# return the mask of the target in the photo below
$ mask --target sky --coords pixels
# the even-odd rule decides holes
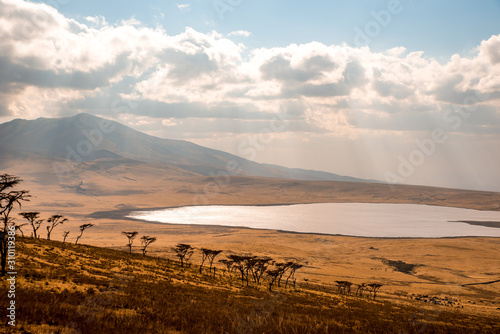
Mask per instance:
[[[0,123],[16,118],[63,117],[83,112],[116,120],[140,131],[163,138],[187,140],[256,161],[398,183],[500,191],[500,0],[485,0],[479,5],[469,1],[390,0],[386,1],[204,0],[178,1],[106,1],[56,0],[42,1],[0,0]]]

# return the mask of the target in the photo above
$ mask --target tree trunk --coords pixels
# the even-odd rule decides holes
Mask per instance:
[[[6,234],[2,236],[1,235],[0,245],[1,261],[0,259],[1,265],[1,276],[5,276],[6,272],[6,265],[8,246],[6,235]]]

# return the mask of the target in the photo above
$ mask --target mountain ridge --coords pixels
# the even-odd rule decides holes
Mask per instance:
[[[151,163],[163,165],[171,165],[201,175],[213,175],[224,173],[231,175],[242,175],[317,181],[378,182],[319,171],[284,167],[272,164],[257,163],[226,152],[209,148],[184,140],[165,139],[149,135],[131,128],[118,122],[85,113],[81,113],[73,116],[61,118],[39,118],[34,120],[16,119],[6,123],[0,124],[0,150],[5,151],[39,155],[46,157],[80,163],[89,161],[130,159],[143,163]]]

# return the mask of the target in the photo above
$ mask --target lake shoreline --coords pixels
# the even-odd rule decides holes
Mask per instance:
[[[92,217],[107,218],[114,217],[127,220],[144,222],[157,225],[162,224],[192,226],[211,226],[218,227],[277,231],[283,233],[394,239],[423,239],[475,237],[500,237],[497,232],[488,229],[496,222],[470,219],[471,215],[494,215],[498,219],[498,211],[492,211],[419,204],[389,203],[359,203],[297,203],[254,205],[209,205],[195,206],[191,205],[145,209],[133,208],[93,213]],[[449,226],[451,222],[470,226],[461,226],[457,231],[457,226]],[[161,217],[172,214],[176,218],[166,219]],[[487,227],[488,230],[471,228],[471,226]],[[270,213],[269,206],[279,209]],[[282,206],[290,206],[291,210],[283,210]],[[175,215],[175,211],[182,212],[181,216]],[[241,210],[245,211],[246,215],[240,216]],[[458,217],[469,217],[469,219],[457,219]],[[326,209],[332,211],[320,213]],[[241,209],[230,211],[235,207]],[[271,223],[269,217],[275,220]],[[309,221],[315,221],[312,226]]]

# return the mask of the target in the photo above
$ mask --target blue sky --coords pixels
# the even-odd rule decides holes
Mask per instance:
[[[328,45],[345,43],[354,46],[355,26],[364,31],[368,22],[375,20],[371,13],[386,10],[390,1],[385,0],[363,1],[345,1],[251,0],[222,0],[218,1],[208,0],[174,1],[166,0],[141,1],[125,0],[86,0],[52,0],[43,2],[57,5],[62,14],[80,20],[88,16],[104,16],[108,22],[113,23],[133,17],[152,27],[160,24],[170,34],[179,34],[187,27],[191,27],[201,32],[217,31],[225,34],[238,30],[244,30],[253,33],[245,44],[250,48],[284,46],[293,43],[306,43],[312,41],[318,41]],[[410,51],[424,51],[426,56],[444,61],[455,53],[463,54],[475,47],[478,41],[486,39],[500,31],[500,0],[485,0],[480,2],[444,0],[401,0],[397,2],[402,9],[401,14],[391,15],[390,25],[381,28],[380,34],[370,40],[369,46],[375,51],[381,51],[397,46],[404,46]],[[178,5],[190,5],[184,10],[180,10]]]
[[[116,1],[46,0],[47,5],[20,0],[0,0],[0,123],[16,118],[62,117],[84,112],[115,120],[143,132],[163,138],[186,140],[231,153],[256,161],[292,167],[321,170],[356,177],[402,183],[500,191],[500,21],[500,0],[485,0],[478,5],[471,1],[386,0],[382,1],[269,1],[251,0]]]

